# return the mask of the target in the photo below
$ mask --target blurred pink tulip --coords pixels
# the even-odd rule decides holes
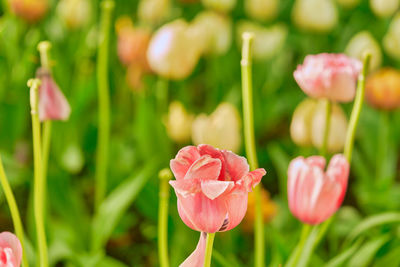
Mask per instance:
[[[288,195],[289,207],[294,216],[303,222],[314,225],[323,222],[336,212],[341,205],[346,192],[349,173],[349,163],[343,155],[339,154],[332,157],[326,172],[324,171],[325,165],[325,159],[320,156],[314,156],[307,158],[299,157],[295,159],[290,163],[288,171]]]
[[[294,77],[298,84],[305,93],[311,97],[316,98],[327,98],[333,101],[344,102],[348,102],[354,99],[356,90],[356,82],[362,67],[362,63],[360,61],[348,57],[343,54],[333,54],[324,53],[316,55],[310,55],[306,57],[303,64],[298,66],[294,73]]]
[[[22,255],[22,247],[20,242],[17,237],[13,234],[9,232],[3,232],[1,233],[0,234],[0,267],[19,267],[21,263]]]
[[[51,76],[50,72],[42,67],[37,70],[36,76],[41,80],[41,84],[39,90],[39,117],[41,121],[50,120],[68,120],[71,111],[69,103]]]

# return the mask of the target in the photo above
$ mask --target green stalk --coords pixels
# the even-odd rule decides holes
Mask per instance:
[[[294,253],[293,253],[289,259],[287,265],[286,263],[286,267],[296,267],[300,259],[300,257],[304,248],[304,246],[309,235],[311,230],[311,226],[307,224],[303,224],[303,226],[299,242],[295,249]]]
[[[242,35],[243,41],[241,66],[242,78],[243,115],[244,127],[245,147],[251,170],[258,168],[258,163],[256,151],[254,130],[253,111],[252,75],[251,70],[252,61],[251,52],[251,46],[253,39],[253,35],[247,32]],[[261,197],[261,186],[259,186],[254,188],[255,200],[255,266],[260,267],[264,266],[264,234]]]
[[[207,233],[206,246],[205,254],[204,267],[210,267],[211,265],[211,261],[214,238],[215,238],[215,233]]]
[[[0,155],[0,182],[4,192],[7,202],[9,206],[11,215],[13,222],[16,235],[20,241],[21,242],[22,250],[22,265],[23,267],[27,267],[29,266],[28,261],[26,257],[26,253],[24,243],[25,239],[24,238],[24,232],[20,215],[16,201],[10,185],[6,176],[6,174],[4,170],[2,161]]]
[[[108,67],[108,55],[112,12],[114,7],[114,0],[103,0],[101,4],[101,25],[97,61],[97,79],[99,108],[98,115],[98,130],[96,166],[96,171],[95,175],[96,179],[95,187],[95,206],[96,210],[104,198],[106,193],[107,181],[108,159],[110,131],[110,103],[109,90]]]
[[[380,121],[378,131],[378,143],[376,157],[376,181],[389,178],[384,176],[386,175],[385,170],[386,158],[388,157],[390,133],[390,126],[389,128],[390,122],[389,115],[388,111],[384,110],[380,110]]]
[[[168,250],[167,234],[168,234],[167,230],[168,226],[168,215],[169,193],[169,180],[173,177],[169,169],[164,169],[159,172],[160,186],[159,195],[158,226],[158,248],[160,267],[169,267]]]
[[[44,222],[44,206],[45,182],[43,174],[43,162],[42,160],[40,124],[38,113],[38,91],[40,84],[40,79],[32,79],[28,81],[28,85],[30,88],[30,98],[31,110],[32,124],[33,138],[34,160],[34,217],[38,244],[39,266],[44,267],[48,267],[48,256],[46,240],[46,236]]]
[[[324,130],[323,141],[320,154],[324,157],[326,157],[328,153],[328,145],[329,139],[330,125],[332,109],[332,104],[330,100],[326,99],[325,108],[325,121]]]

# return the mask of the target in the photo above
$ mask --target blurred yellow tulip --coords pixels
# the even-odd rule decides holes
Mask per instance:
[[[356,7],[360,2],[360,0],[336,0],[337,3],[343,7],[347,9],[350,9]]]
[[[400,60],[400,13],[399,11],[393,19],[391,23],[388,31],[384,37],[383,41],[383,45],[386,53],[390,56],[396,59]]]
[[[396,109],[400,107],[400,71],[392,68],[384,68],[372,74],[367,78],[366,85],[366,98],[369,104],[374,107],[385,110],[391,110]]]
[[[337,9],[334,3],[330,0],[296,0],[293,7],[292,13],[292,17],[295,23],[299,28],[310,31],[321,32],[327,32],[331,30],[336,26],[338,19],[338,14]]]
[[[140,22],[150,25],[154,26],[159,24],[165,20],[169,15],[170,13],[171,5],[170,0],[140,0],[137,11]]]
[[[314,112],[317,102],[316,100],[307,98],[298,105],[294,111],[290,127],[290,134],[293,142],[300,146],[310,146],[312,143],[311,138],[310,125],[311,125]]]
[[[245,0],[244,3],[245,11],[247,15],[251,18],[262,21],[265,21],[270,20],[276,17],[278,12],[279,5],[279,1],[277,0]]]
[[[186,143],[190,141],[192,129],[192,124],[194,119],[194,115],[188,113],[182,103],[177,101],[175,101],[170,103],[169,108],[168,114],[163,120],[167,130],[167,133],[171,140],[175,141],[177,143]]]
[[[374,14],[379,17],[389,17],[393,15],[397,10],[399,8],[399,4],[400,4],[399,0],[370,0],[370,7]]]
[[[85,25],[89,21],[91,13],[91,6],[89,0],[59,0],[57,7],[57,12],[60,17],[64,23],[67,27],[73,29],[81,27]]]
[[[217,11],[220,12],[226,13],[231,11],[234,8],[236,4],[236,0],[202,0],[203,5],[207,8],[209,8]]]

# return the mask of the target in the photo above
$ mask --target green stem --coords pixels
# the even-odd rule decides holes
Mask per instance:
[[[169,192],[169,180],[173,177],[169,169],[164,169],[159,173],[160,183],[159,200],[158,223],[158,248],[160,267],[169,267],[168,250],[167,234],[168,220],[168,214]]]
[[[99,108],[98,115],[98,130],[96,168],[95,178],[96,177],[95,204],[96,210],[106,195],[107,180],[108,160],[110,129],[110,107],[109,90],[108,67],[108,56],[112,11],[114,7],[114,1],[110,0],[103,0],[101,4],[101,25],[100,36],[97,59],[97,79]]]
[[[211,265],[211,261],[213,245],[214,240],[215,236],[215,233],[207,233],[206,246],[205,254],[204,265],[202,266],[206,267],[210,267]]]
[[[330,126],[332,107],[332,102],[327,99],[326,98],[325,109],[325,122],[324,129],[323,140],[320,154],[324,157],[326,157],[328,153],[328,146],[329,138]]]
[[[48,120],[43,122],[43,136],[42,140],[43,162],[43,175],[45,180],[47,180],[46,177],[47,179],[48,162],[50,150],[51,134],[51,128],[52,124],[51,120]]]
[[[44,267],[48,267],[48,256],[46,240],[46,236],[44,222],[44,205],[45,181],[43,174],[43,166],[41,146],[41,142],[40,123],[38,113],[38,91],[40,84],[40,79],[32,79],[28,81],[28,85],[30,88],[30,96],[31,110],[32,124],[33,138],[34,160],[34,210],[35,224],[38,243],[39,262],[39,266]]]
[[[16,235],[20,241],[21,242],[22,250],[22,265],[23,267],[27,267],[29,266],[28,261],[26,257],[26,253],[24,243],[24,232],[20,215],[16,201],[10,185],[6,176],[6,174],[4,170],[2,161],[0,156],[0,182],[4,192],[7,202],[9,206],[11,215],[13,222]]]
[[[40,54],[40,59],[41,65],[44,69],[45,68],[50,71],[51,70],[50,63],[49,55],[48,54],[51,47],[51,43],[48,41],[42,41],[38,44],[37,48]]]
[[[252,60],[251,53],[251,46],[253,39],[253,35],[247,32],[243,34],[243,42],[241,66],[242,78],[243,115],[244,126],[245,146],[247,157],[248,157],[251,170],[258,168],[258,163],[256,151],[254,130],[253,111],[252,75],[251,70]],[[261,191],[261,187],[259,186],[254,189],[255,199],[255,266],[260,267],[264,266],[264,233],[262,212]]]
[[[387,161],[388,154],[389,148],[390,130],[389,123],[389,114],[387,111],[383,110],[381,111],[380,112],[380,124],[378,130],[378,142],[376,157],[376,181],[388,178],[387,173],[385,173],[386,166],[385,165]]]
[[[297,245],[293,255],[290,258],[286,266],[287,267],[293,267],[297,266],[299,260],[301,255],[304,248],[304,246],[311,230],[311,226],[307,224],[303,224],[303,227],[301,233],[300,239],[298,245]]]

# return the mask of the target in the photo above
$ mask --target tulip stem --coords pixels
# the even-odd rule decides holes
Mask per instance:
[[[309,235],[311,230],[311,226],[307,224],[303,224],[299,242],[295,249],[293,256],[291,256],[286,267],[296,267],[300,258],[301,255],[304,248],[304,246]]]
[[[376,157],[376,177],[377,181],[380,180],[388,178],[387,176],[385,177],[386,174],[384,170],[385,170],[386,158],[388,157],[389,145],[390,133],[390,129],[389,125],[390,125],[389,113],[386,111],[382,110],[381,112],[380,110],[380,122],[378,130],[378,143]]]
[[[211,261],[213,245],[214,240],[215,236],[215,233],[207,233],[206,246],[205,254],[204,265],[202,266],[206,267],[210,267],[211,265]]]
[[[158,223],[158,248],[160,267],[169,267],[168,250],[167,234],[168,222],[168,215],[169,193],[169,180],[173,177],[169,169],[164,169],[160,171],[159,176],[160,181],[159,198]]]
[[[110,129],[110,104],[109,89],[108,66],[108,56],[110,33],[112,11],[114,7],[114,0],[103,0],[101,4],[101,24],[97,60],[97,75],[98,97],[98,127],[97,150],[95,176],[96,180],[95,187],[95,208],[97,209],[104,198],[106,193],[107,181],[108,160]]]
[[[251,68],[252,64],[251,45],[254,37],[251,33],[245,32],[242,36],[243,40],[242,55],[241,63],[242,83],[243,111],[244,130],[246,154],[247,154],[249,161],[251,170],[254,170],[258,168],[258,163],[256,151],[254,130],[253,107],[252,77]],[[254,188],[255,200],[255,266],[260,267],[264,266],[264,233],[262,212],[261,191],[261,187],[259,186]]]
[[[45,180],[43,174],[42,148],[41,145],[41,132],[38,111],[38,92],[40,84],[40,79],[32,79],[28,81],[28,85],[30,88],[30,98],[31,110],[32,124],[33,138],[34,160],[34,215],[36,231],[38,243],[39,266],[44,267],[48,267],[48,256],[46,240],[46,236],[44,222],[44,206]]]
[[[11,215],[13,222],[16,235],[20,241],[21,243],[23,253],[22,254],[22,265],[23,267],[27,267],[29,266],[28,261],[26,257],[26,253],[24,243],[24,232],[20,215],[16,201],[10,185],[6,176],[1,158],[0,156],[0,182],[4,192],[7,202],[9,206]]]
[[[330,125],[332,109],[332,102],[327,99],[326,98],[325,109],[325,122],[324,129],[323,140],[321,150],[321,155],[324,157],[326,157],[328,153],[328,145],[329,139]]]

